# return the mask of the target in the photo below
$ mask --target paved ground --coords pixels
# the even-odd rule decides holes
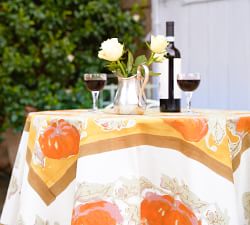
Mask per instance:
[[[1,216],[2,209],[5,199],[8,186],[9,182],[9,176],[2,174],[1,175],[1,170],[0,173],[0,214]]]

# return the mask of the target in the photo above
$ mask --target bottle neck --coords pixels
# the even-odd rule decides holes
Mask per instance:
[[[173,43],[174,43],[175,39],[175,37],[173,36],[167,36],[166,38],[168,42]]]

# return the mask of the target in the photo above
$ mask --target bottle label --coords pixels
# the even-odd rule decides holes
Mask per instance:
[[[171,98],[171,97],[175,99],[180,99],[181,97],[181,90],[178,85],[177,82],[177,76],[181,71],[181,58],[174,58],[173,61],[173,67],[171,71],[173,71],[173,79],[172,84],[170,84],[171,80],[169,78],[169,68],[170,64],[169,59],[165,59],[163,62],[158,64],[158,69],[161,74],[159,80],[159,98],[162,99],[169,99],[169,97]],[[171,87],[173,88],[172,96],[168,96],[171,90],[168,89]]]
[[[171,36],[167,36],[166,38],[168,42],[174,42],[175,41],[175,37]]]

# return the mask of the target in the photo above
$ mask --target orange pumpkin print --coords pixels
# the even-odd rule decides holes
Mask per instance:
[[[208,127],[207,120],[203,118],[194,118],[196,119],[190,118],[180,118],[176,119],[164,119],[165,124],[166,123],[181,133],[185,140],[194,142],[198,142],[206,135],[208,131]]]
[[[121,224],[122,222],[122,217],[120,213],[119,209],[115,204],[105,201],[99,201],[97,202],[87,203],[83,205],[80,205],[75,208],[73,212],[71,225],[112,225]]]
[[[239,132],[244,132],[242,131],[249,132],[250,132],[250,117],[241,117],[238,121],[236,125],[236,130]]]
[[[66,158],[72,155],[74,155],[78,154],[79,149],[80,135],[78,131],[74,126],[62,119],[56,121],[52,121],[50,125],[39,138],[39,143],[42,151],[44,155],[45,156],[49,158],[56,159]]]
[[[174,198],[168,195],[163,195],[163,196],[152,193],[148,193],[144,199],[141,204],[141,217],[142,225],[177,225],[175,224],[182,225],[202,225],[201,221],[197,219],[197,218],[190,208],[186,206],[178,200],[174,200]]]

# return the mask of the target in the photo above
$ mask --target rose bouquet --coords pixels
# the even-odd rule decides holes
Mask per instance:
[[[159,35],[155,36],[151,35],[151,39],[150,43],[145,42],[150,51],[150,55],[148,59],[145,55],[140,55],[135,58],[130,50],[125,48],[123,44],[119,43],[118,38],[112,38],[102,42],[100,49],[98,53],[98,57],[107,61],[107,67],[110,71],[118,76],[126,78],[132,76],[136,73],[138,66],[143,64],[149,66],[154,62],[162,62],[166,53],[166,48],[168,44],[165,36]],[[160,75],[150,70],[150,75]]]

